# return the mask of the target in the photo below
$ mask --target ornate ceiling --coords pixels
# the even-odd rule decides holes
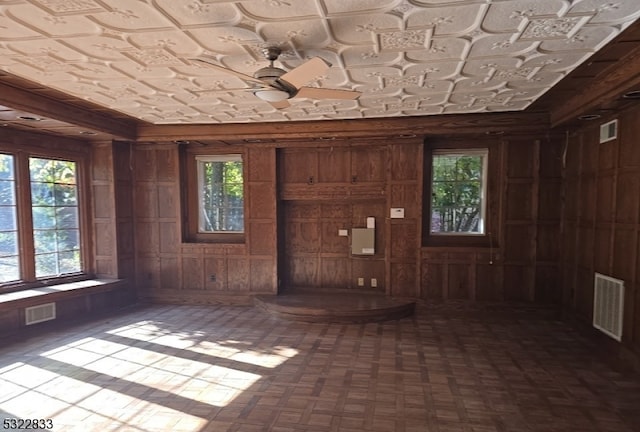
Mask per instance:
[[[5,71],[151,123],[223,123],[366,118],[523,110],[640,16],[640,0],[250,0],[4,0],[0,2],[0,69]],[[318,55],[333,65],[326,74],[307,84],[311,86],[362,91],[359,100],[318,100],[295,98],[287,109],[278,110],[251,94],[251,84],[229,74],[188,60],[203,56],[217,64],[249,75],[268,64],[260,50],[277,44],[283,51],[280,65],[287,71]]]

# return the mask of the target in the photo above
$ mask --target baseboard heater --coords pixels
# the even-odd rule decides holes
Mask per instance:
[[[624,281],[597,273],[595,273],[594,284],[594,297],[593,326],[619,342],[622,338],[624,301]]]
[[[56,303],[48,303],[44,304],[25,308],[25,324],[30,325],[51,320],[56,318]]]

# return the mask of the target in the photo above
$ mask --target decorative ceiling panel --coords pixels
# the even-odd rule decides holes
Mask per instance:
[[[152,123],[211,123],[370,118],[523,110],[640,16],[640,0],[309,0],[10,0],[0,2],[0,69],[94,103]],[[202,57],[217,65],[251,76],[257,70],[268,65],[262,49],[275,45],[283,51],[275,65],[290,70],[317,56],[332,64],[332,68],[311,80],[306,86],[360,91],[362,95],[356,100],[292,98],[288,108],[278,109],[255,96],[256,84],[236,75],[189,60]]]

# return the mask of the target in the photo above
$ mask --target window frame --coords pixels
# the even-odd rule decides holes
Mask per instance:
[[[18,150],[7,143],[0,143],[0,153],[13,156],[14,160],[14,168],[16,207],[16,220],[18,231],[18,247],[20,271],[20,279],[14,281],[0,282],[0,292],[9,292],[49,285],[53,285],[89,279],[93,274],[92,252],[91,248],[92,242],[90,200],[88,183],[88,150],[85,148],[76,152],[68,150],[60,150],[58,144],[52,139],[51,150],[44,150],[39,146],[25,144]],[[76,176],[78,222],[81,270],[76,272],[36,278],[35,251],[33,228],[33,222],[30,171],[29,163],[31,157],[52,160],[75,162]]]
[[[423,196],[422,247],[476,247],[480,248],[497,247],[499,216],[498,218],[500,195],[499,187],[500,175],[498,170],[500,163],[500,143],[493,140],[449,140],[440,139],[430,142],[426,140],[423,155]],[[484,152],[483,171],[483,213],[484,233],[431,233],[432,201],[432,176],[433,156],[441,154],[466,154],[480,151]]]
[[[183,148],[182,155],[182,198],[183,242],[190,243],[221,243],[236,244],[245,242],[247,226],[247,183],[246,158],[243,151],[228,152],[214,151],[210,149],[201,149]],[[243,231],[217,232],[200,232],[200,200],[201,196],[200,185],[201,176],[200,172],[199,161],[224,161],[224,159],[242,162],[243,170]]]
[[[461,149],[457,148],[455,149],[434,149],[431,153],[431,168],[429,172],[429,211],[428,218],[429,236],[483,236],[487,234],[486,225],[486,208],[487,188],[488,164],[489,148],[479,148]],[[445,232],[435,232],[431,230],[433,218],[433,208],[432,204],[433,190],[433,164],[435,157],[440,156],[482,156],[482,173],[480,183],[480,232],[455,232],[451,231]]]

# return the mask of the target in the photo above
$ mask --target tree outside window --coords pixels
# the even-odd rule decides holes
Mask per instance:
[[[435,150],[432,157],[431,208],[430,233],[434,235],[443,234],[453,234],[480,235],[484,234],[485,195],[487,150]]]
[[[31,191],[33,231],[36,277],[39,278],[81,272],[80,241],[80,234],[78,210],[76,170],[76,163],[69,161],[56,160],[37,158],[30,158],[29,163]]]
[[[199,205],[199,214],[198,233],[244,233],[244,201],[243,178],[243,163],[240,155],[206,155],[208,156],[196,156],[198,173]]]

